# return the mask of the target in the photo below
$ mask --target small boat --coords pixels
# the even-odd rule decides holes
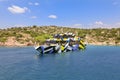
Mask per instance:
[[[34,48],[41,54],[52,54],[65,52],[74,51],[82,49],[85,49],[86,47],[86,46],[83,41],[82,39],[81,41],[81,38],[74,35],[76,34],[71,33],[66,33],[62,34],[55,34],[53,37],[46,40],[44,45],[41,45]]]

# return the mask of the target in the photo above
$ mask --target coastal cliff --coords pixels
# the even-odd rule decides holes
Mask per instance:
[[[120,45],[120,28],[115,28],[107,29],[103,28],[89,29],[82,29],[76,28],[62,27],[58,26],[60,27],[54,26],[37,26],[33,25],[35,26],[21,27],[15,27],[4,29],[0,29],[0,46],[33,46],[37,43],[41,44],[47,39],[51,37],[52,35],[60,33],[71,32],[77,35],[78,36],[80,36],[85,42],[85,43],[93,45]]]

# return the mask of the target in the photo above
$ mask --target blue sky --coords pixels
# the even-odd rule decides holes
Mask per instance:
[[[37,26],[46,25],[51,25],[64,26],[82,28],[90,28],[105,27],[109,28],[114,27],[119,27],[120,25],[120,0],[0,0],[0,28],[5,28],[19,26],[24,26],[39,25]]]

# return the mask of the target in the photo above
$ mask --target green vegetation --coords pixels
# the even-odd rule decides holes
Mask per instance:
[[[6,42],[7,38],[5,37],[1,37],[0,40],[0,42],[4,42],[2,43]]]
[[[41,34],[43,35],[39,35],[34,38],[35,42],[39,43],[43,43],[45,40],[49,38],[49,35],[47,34]]]
[[[39,26],[33,25],[35,26],[21,27],[16,27],[5,29],[0,29],[0,42],[4,43],[5,42],[8,40],[8,37],[14,37],[16,40],[17,41],[23,44],[23,43],[30,42],[30,41],[34,44],[36,42],[41,44],[48,38],[54,34],[64,33],[67,32],[71,32],[77,35],[78,36],[79,36],[85,40],[87,40],[89,42],[94,42],[93,40],[97,41],[98,42],[106,42],[108,45],[110,42],[114,42],[115,44],[119,44],[120,42],[120,28],[116,28],[108,29],[103,28],[89,29],[85,29],[71,28],[65,27],[49,26]]]

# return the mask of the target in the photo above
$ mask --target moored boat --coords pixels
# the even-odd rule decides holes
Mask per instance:
[[[71,51],[77,51],[75,50],[85,49],[86,47],[86,46],[83,41],[82,39],[81,41],[81,38],[74,35],[76,34],[70,33],[66,33],[64,34],[56,34],[52,37],[54,38],[50,38],[46,40],[44,44],[39,46],[35,47],[36,50],[40,52],[38,53],[45,54],[50,54],[59,53]]]

